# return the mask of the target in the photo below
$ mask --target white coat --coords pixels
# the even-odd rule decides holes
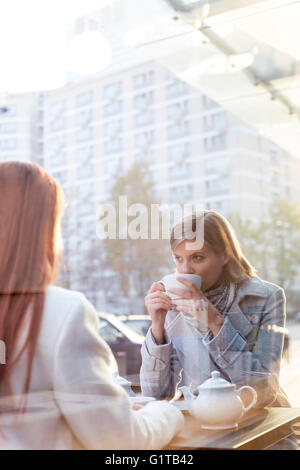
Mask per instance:
[[[26,355],[23,355],[15,367],[12,376],[12,397],[1,398],[2,410],[0,417],[0,448],[11,449],[158,449],[164,447],[183,426],[184,418],[180,411],[165,401],[148,403],[142,410],[133,411],[130,399],[124,390],[113,381],[110,369],[112,353],[109,347],[99,336],[99,321],[96,311],[82,294],[51,285],[47,290],[42,322],[32,366],[32,372],[25,413],[21,415],[10,413],[12,400],[16,400],[22,392],[26,370]]]

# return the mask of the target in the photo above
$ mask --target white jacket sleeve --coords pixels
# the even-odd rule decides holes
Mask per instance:
[[[133,411],[129,397],[122,388],[114,383],[109,369],[112,352],[106,343],[98,336],[99,321],[95,310],[85,297],[79,294],[74,304],[71,308],[57,339],[54,352],[53,383],[55,398],[63,416],[76,438],[84,448],[91,449],[159,449],[165,446],[182,427],[184,420],[182,413],[172,405],[166,402],[151,402],[139,411]]]

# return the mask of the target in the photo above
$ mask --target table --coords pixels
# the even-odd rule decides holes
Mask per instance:
[[[300,408],[293,408],[269,407],[259,410],[251,410],[247,412],[240,422],[237,428],[218,431],[206,430],[201,428],[201,423],[193,417],[188,412],[184,412],[185,420],[184,427],[180,433],[176,435],[166,448],[170,450],[188,449],[243,450],[262,450],[276,443],[280,440],[287,437],[293,433],[293,425],[300,422]]]

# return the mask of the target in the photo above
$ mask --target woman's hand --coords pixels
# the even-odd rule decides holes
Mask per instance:
[[[164,344],[165,342],[164,327],[165,319],[167,312],[173,308],[174,306],[169,296],[165,293],[165,289],[162,283],[158,282],[154,282],[145,298],[145,304],[151,318],[152,322],[152,334],[157,344]]]
[[[215,336],[219,331],[224,322],[224,318],[214,306],[206,297],[201,290],[198,289],[193,283],[182,278],[180,276],[176,279],[189,288],[189,291],[181,289],[171,289],[168,291],[181,297],[177,299],[172,299],[172,303],[175,305],[177,310],[197,318],[201,323],[209,328]]]

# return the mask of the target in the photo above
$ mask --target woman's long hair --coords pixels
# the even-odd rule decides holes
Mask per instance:
[[[55,280],[58,260],[58,233],[64,198],[61,189],[52,177],[36,164],[27,162],[11,161],[0,164],[0,339],[5,345],[5,364],[0,364],[0,395],[7,396],[11,394],[11,374],[15,365],[26,350],[27,364],[23,393],[27,393],[29,388],[33,358],[40,328],[47,286]]]
[[[230,224],[222,215],[214,211],[210,211],[204,210],[204,211],[193,213],[185,217],[172,227],[170,238],[171,249],[174,250],[182,241],[195,239],[195,233],[204,242],[217,254],[226,253],[229,258],[228,262],[223,266],[223,279],[228,282],[238,283],[255,275],[255,270],[243,254],[238,241]],[[197,233],[203,231],[202,235]]]

